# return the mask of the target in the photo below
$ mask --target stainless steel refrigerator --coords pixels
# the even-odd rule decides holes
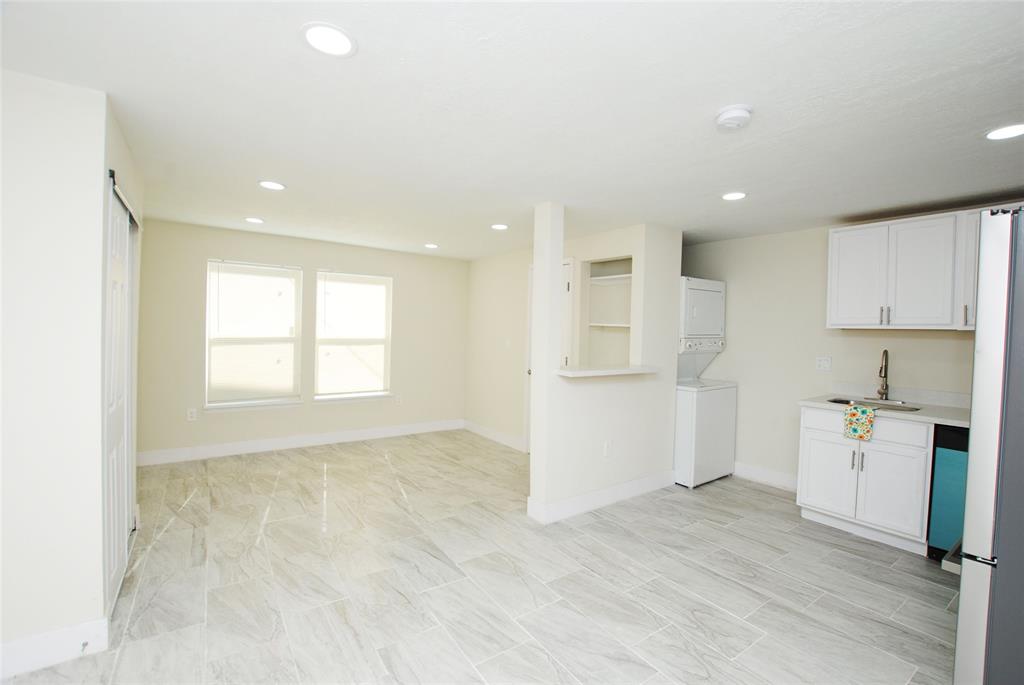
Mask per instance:
[[[1024,232],[1020,207],[1012,210],[986,211],[982,215],[979,252],[978,289],[967,488],[962,553],[961,590],[957,628],[954,679],[955,685],[973,685],[1021,682],[1024,672],[1024,457]]]

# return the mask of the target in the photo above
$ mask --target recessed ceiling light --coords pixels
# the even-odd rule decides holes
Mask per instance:
[[[746,193],[737,191],[733,192],[729,192],[722,195],[722,199],[728,201],[734,201],[743,199],[746,197]]]
[[[491,225],[492,230],[503,231],[508,230],[509,226],[506,224],[495,224]]]
[[[433,243],[426,243],[424,246],[425,248],[433,250],[438,248],[438,245]]]
[[[1024,135],[1024,124],[1014,124],[994,129],[986,134],[986,138],[990,140],[1001,140],[1008,139]]]
[[[315,49],[323,53],[333,56],[347,56],[355,53],[356,47],[355,42],[340,29],[332,25],[324,23],[312,23],[304,26],[304,35],[307,42]]]
[[[264,220],[260,218],[256,217],[246,217],[245,220],[246,222],[254,224],[263,224]]]
[[[287,187],[279,182],[267,180],[259,181],[259,186],[263,188],[268,190],[277,191],[283,190]]]

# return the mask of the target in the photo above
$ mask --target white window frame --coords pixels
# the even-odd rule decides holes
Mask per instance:
[[[314,401],[328,401],[383,397],[391,396],[391,381],[390,366],[391,358],[393,278],[389,276],[382,276],[342,272],[331,269],[317,269],[316,274],[316,300],[314,308],[316,319],[314,329],[314,376],[313,381]],[[385,286],[385,338],[328,338],[320,336],[321,323],[319,314],[321,299],[324,295],[320,285],[322,275],[357,283],[366,283],[381,284]],[[378,345],[383,343],[384,350],[383,389],[373,391],[359,391],[347,393],[319,393],[319,349],[321,344],[344,345]]]
[[[302,403],[301,375],[302,363],[302,291],[304,271],[301,266],[268,264],[217,259],[208,259],[206,266],[206,278],[204,316],[205,371],[204,380],[204,409],[210,410],[297,404]],[[232,265],[256,268],[293,271],[297,273],[295,296],[295,316],[294,335],[290,337],[243,338],[231,337],[211,337],[209,329],[209,308],[210,296],[209,289],[210,267],[215,264]],[[262,344],[283,342],[292,344],[294,349],[293,369],[295,393],[279,397],[238,400],[213,401],[209,400],[211,350],[214,344]]]

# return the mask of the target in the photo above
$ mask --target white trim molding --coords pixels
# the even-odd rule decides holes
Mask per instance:
[[[865,526],[804,507],[801,511],[801,516],[805,519],[839,529],[858,536],[894,547],[919,555],[926,556],[928,551],[927,544]]]
[[[538,501],[532,497],[527,498],[527,512],[530,517],[543,524],[548,524],[656,490],[674,485],[674,472],[669,470],[593,492],[548,503]]]
[[[109,624],[106,618],[96,620],[44,633],[29,636],[3,643],[2,648],[2,677],[5,679],[13,676],[51,666],[88,654],[101,652],[107,649]]]
[[[521,436],[515,436],[505,433],[466,420],[463,428],[473,433],[521,452],[526,452],[526,440]]]
[[[736,477],[768,485],[793,492],[797,491],[797,475],[788,473],[776,471],[742,462],[735,462],[734,473]]]
[[[467,427],[463,418],[437,421],[310,434],[306,434],[209,445],[138,452],[137,461],[138,466],[145,466],[189,461],[242,454],[351,442],[461,429]]]

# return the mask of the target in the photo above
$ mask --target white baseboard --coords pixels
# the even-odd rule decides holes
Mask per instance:
[[[794,492],[797,488],[797,475],[772,470],[736,461],[733,474],[737,477]]]
[[[526,442],[525,438],[510,435],[475,423],[467,420],[464,426],[465,429],[478,435],[521,452],[526,452]]]
[[[527,498],[527,512],[530,517],[543,524],[548,524],[668,486],[674,484],[674,473],[670,470],[578,496],[547,503],[538,501],[532,497]]]
[[[106,650],[108,645],[108,620],[104,618],[48,632],[13,640],[2,645],[2,678],[6,678],[58,664],[81,656]]]
[[[338,431],[323,433],[297,435],[218,444],[140,452],[137,456],[137,465],[142,466],[163,464],[267,451],[404,436],[413,434],[462,429],[467,425],[463,418],[438,421]]]
[[[903,537],[860,525],[859,524],[806,508],[801,508],[801,514],[803,518],[848,532],[858,536],[895,547],[915,554],[926,555],[928,550],[927,543],[911,540]]]

